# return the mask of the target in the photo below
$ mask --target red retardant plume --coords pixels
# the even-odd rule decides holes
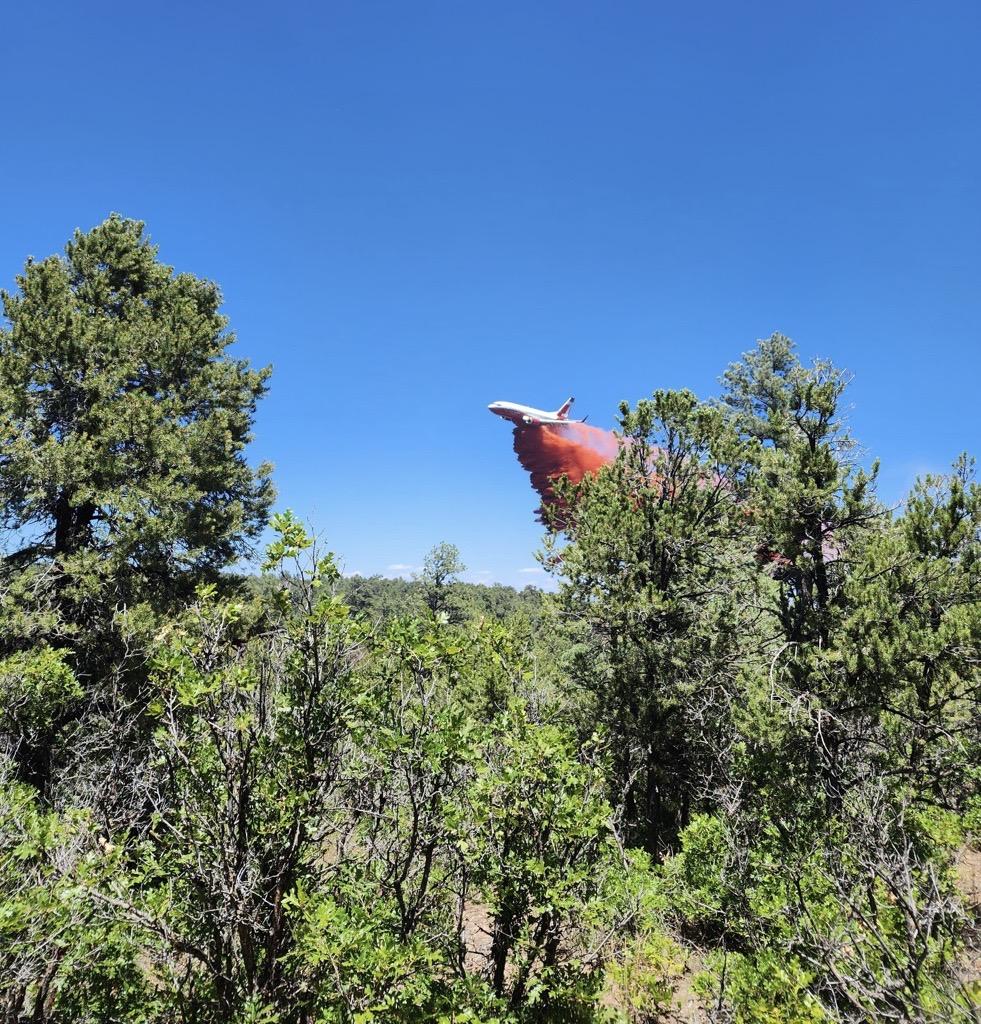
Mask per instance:
[[[593,474],[616,459],[621,441],[612,432],[578,422],[518,425],[514,429],[514,449],[523,468],[530,473],[532,485],[541,497],[542,503],[537,517],[542,520],[545,509],[558,505],[554,482],[565,476],[575,486],[586,476]],[[784,556],[762,545],[756,552],[757,560],[779,574],[792,570],[792,562]],[[839,548],[828,534],[822,542],[825,560],[831,562],[841,557]],[[563,528],[561,516],[553,521],[553,527]]]
[[[577,485],[586,475],[593,474],[616,458],[619,442],[612,432],[577,422],[556,424],[520,425],[514,428],[514,449],[523,468],[530,473],[532,485],[542,498],[542,509],[557,502],[553,482],[564,476]]]

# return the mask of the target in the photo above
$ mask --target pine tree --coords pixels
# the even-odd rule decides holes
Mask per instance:
[[[256,404],[265,391],[270,369],[255,370],[226,351],[235,339],[219,309],[223,298],[216,284],[161,264],[141,222],[114,215],[87,233],[76,231],[63,256],[28,262],[13,292],[1,292],[8,327],[0,332],[0,520],[8,551],[1,568],[6,613],[0,622],[0,655],[47,645],[69,653],[69,663],[85,686],[112,662],[115,625],[120,610],[141,606],[156,614],[175,608],[203,581],[222,579],[220,571],[248,552],[264,526],[273,493],[266,465],[254,470],[245,458]]]
[[[218,286],[162,264],[141,223],[114,215],[88,233],[76,232],[63,258],[30,261],[17,280],[19,294],[1,293],[9,330],[0,332],[0,426],[4,453],[0,466],[0,518],[20,542],[6,563],[20,567],[46,560],[53,562],[62,585],[91,594],[111,580],[114,592],[129,598],[168,599],[245,554],[264,525],[272,494],[267,467],[252,470],[244,456],[257,400],[265,392],[269,369],[257,370],[225,353],[235,338],[227,329]]]
[[[841,416],[840,407],[850,376],[825,360],[802,366],[790,339],[775,333],[724,373],[723,407],[729,410],[734,427],[745,437],[757,441],[752,507],[764,569],[779,582],[768,608],[778,622],[774,634],[779,642],[761,688],[784,684],[786,701],[802,710],[802,724],[785,735],[786,746],[773,746],[774,736],[768,736],[769,756],[796,761],[831,807],[840,803],[845,785],[846,716],[856,709],[855,682],[842,672],[836,653],[836,635],[846,603],[846,585],[859,551],[885,524],[885,511],[873,496],[877,465],[868,474],[855,463],[856,444]],[[772,766],[768,759],[758,767],[762,777],[770,777]]]
[[[618,460],[575,490],[565,489],[564,533],[569,543],[560,549],[551,539],[546,562],[560,577],[558,604],[562,621],[578,643],[575,675],[588,697],[587,724],[599,720],[613,739],[615,798],[623,800],[628,839],[658,853],[670,849],[692,813],[728,784],[726,776],[732,741],[731,710],[750,629],[756,572],[755,556],[745,505],[748,447],[737,438],[722,410],[701,403],[688,391],[661,391],[632,410],[621,405],[623,440]]]

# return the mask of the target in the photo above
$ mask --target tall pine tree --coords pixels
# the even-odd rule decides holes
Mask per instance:
[[[216,284],[161,264],[141,222],[113,215],[89,232],[76,231],[62,256],[28,262],[14,292],[0,292],[8,326],[0,331],[0,521],[7,551],[1,570],[4,615],[0,615],[0,657],[42,648],[59,650],[86,690],[117,659],[119,611],[139,606],[157,614],[175,608],[200,582],[220,579],[220,571],[247,553],[264,526],[273,495],[268,466],[252,468],[246,458],[256,404],[265,391],[270,369],[256,370],[227,352],[234,338],[220,309],[222,297]],[[47,752],[37,749],[32,775],[44,776]]]

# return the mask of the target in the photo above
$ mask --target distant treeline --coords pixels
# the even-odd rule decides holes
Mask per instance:
[[[339,592],[352,609],[371,618],[386,621],[394,617],[416,617],[426,610],[426,584],[420,580],[377,576],[365,577],[356,575],[343,578],[339,585]],[[485,618],[503,622],[515,615],[522,615],[536,622],[542,613],[543,591],[530,585],[519,590],[502,584],[485,584],[456,581],[451,584],[448,599],[450,616],[457,620]]]

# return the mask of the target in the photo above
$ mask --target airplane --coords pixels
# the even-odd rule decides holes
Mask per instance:
[[[502,401],[496,401],[489,404],[488,408],[491,412],[520,426],[525,425],[539,425],[572,423],[586,423],[586,416],[581,420],[569,420],[568,413],[575,399],[571,397],[553,412],[549,412],[520,404]]]

